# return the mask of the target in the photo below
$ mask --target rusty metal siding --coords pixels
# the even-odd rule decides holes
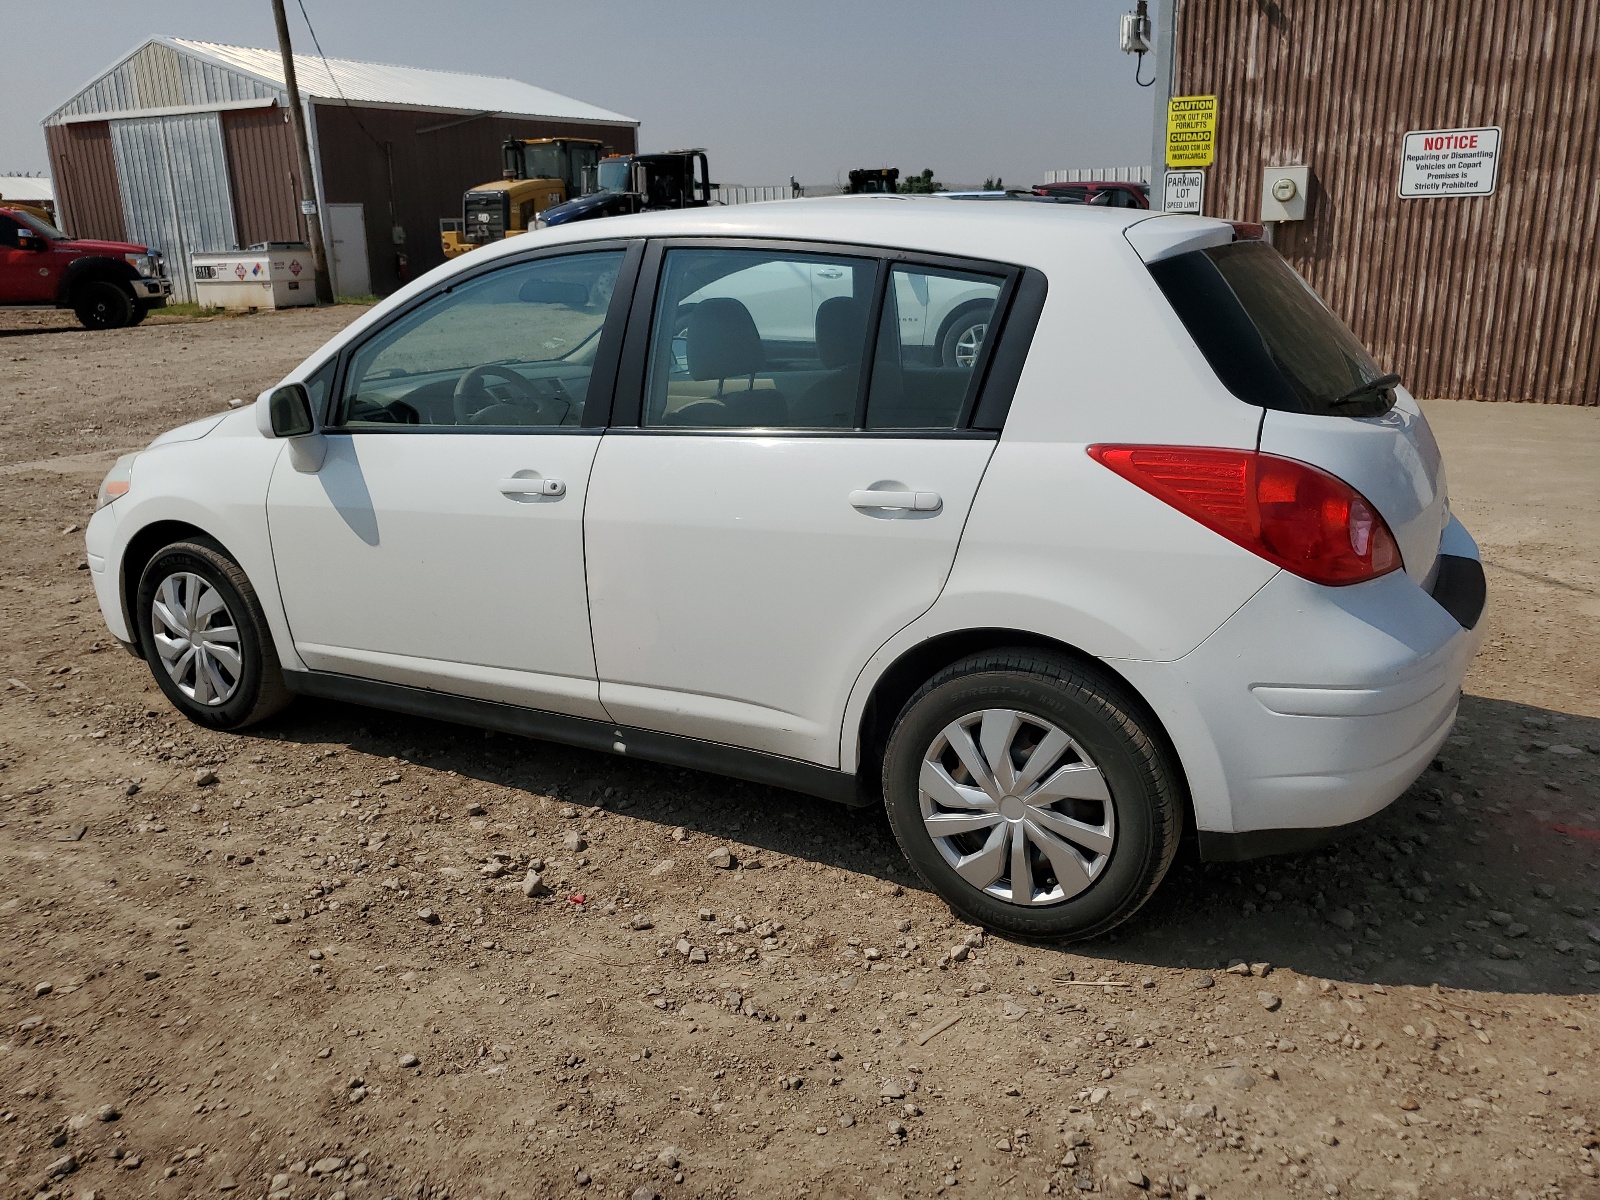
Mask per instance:
[[[502,177],[501,143],[507,138],[573,137],[600,140],[617,153],[634,153],[636,130],[632,124],[605,125],[498,117],[465,118],[430,112],[318,102],[315,107],[316,141],[326,202],[364,204],[372,285],[378,294],[393,292],[403,281],[397,270],[397,250],[408,258],[408,279],[444,262],[438,224],[441,217],[460,217],[463,192],[478,184]],[[406,232],[404,246],[393,244],[391,230],[396,223]],[[390,158],[392,157],[393,214],[391,218]]]
[[[236,231],[241,247],[263,242],[303,240],[307,235],[298,210],[299,191],[297,157],[287,110],[277,107],[225,112],[221,114],[221,127],[231,185]]]
[[[121,198],[108,122],[85,122],[69,125],[47,126],[45,132],[62,227],[74,236],[119,241],[126,240]]]
[[[1181,0],[1175,91],[1219,96],[1218,158],[1207,174],[1205,209],[1209,214],[1256,221],[1264,167],[1309,164],[1314,179],[1308,220],[1279,225],[1275,244],[1389,367],[1402,373],[1414,393],[1431,397],[1600,405],[1600,205],[1593,197],[1600,156],[1600,4],[1551,5],[1538,0],[1466,0],[1457,6],[1414,0]],[[1492,196],[1401,200],[1397,192],[1406,131],[1500,125],[1503,131],[1496,191]]]

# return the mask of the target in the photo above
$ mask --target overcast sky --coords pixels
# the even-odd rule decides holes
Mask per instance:
[[[852,166],[893,165],[908,173],[930,166],[945,183],[974,183],[995,174],[1012,183],[1037,183],[1050,168],[1143,165],[1149,160],[1151,93],[1134,85],[1134,59],[1118,52],[1118,17],[1134,0],[919,0],[809,0],[785,4],[756,0],[570,0],[560,3],[513,3],[498,0],[303,0],[327,55],[513,77],[638,118],[643,150],[702,144],[709,149],[714,179],[745,183],[831,183]],[[45,7],[21,6],[8,15],[0,69],[0,174],[49,170],[39,119],[148,37],[159,33],[263,48],[275,44],[269,0],[59,0]],[[298,53],[314,52],[295,1],[288,2]]]

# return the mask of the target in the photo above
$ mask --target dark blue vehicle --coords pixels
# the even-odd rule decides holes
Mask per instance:
[[[683,149],[653,154],[609,156],[585,171],[585,195],[547,209],[538,218],[543,227],[578,221],[647,211],[708,206],[713,185],[709,180],[707,155],[703,149]]]

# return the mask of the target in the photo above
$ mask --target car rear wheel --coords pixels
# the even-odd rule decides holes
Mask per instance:
[[[886,748],[883,779],[888,815],[902,849],[926,882],[961,915],[992,930],[1033,939],[1072,940],[1097,936],[1130,917],[1153,893],[1174,859],[1181,827],[1182,781],[1144,706],[1111,675],[1064,657],[1022,649],[979,654],[952,665],[926,683],[901,710]]]
[[[142,573],[137,596],[137,616],[145,658],[159,687],[176,707],[195,723],[222,730],[241,728],[262,720],[283,708],[291,700],[258,598],[243,570],[216,545],[200,541],[173,543],[155,554]]]
[[[79,289],[74,299],[74,311],[77,318],[85,328],[97,330],[125,327],[133,321],[135,302],[128,292],[113,282],[102,280],[88,283]]]

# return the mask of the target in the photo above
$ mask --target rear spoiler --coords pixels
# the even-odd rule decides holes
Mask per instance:
[[[1239,241],[1260,240],[1265,232],[1260,224],[1186,215],[1153,213],[1147,218],[1130,225],[1124,232],[1124,236],[1147,265],[1193,251]]]

